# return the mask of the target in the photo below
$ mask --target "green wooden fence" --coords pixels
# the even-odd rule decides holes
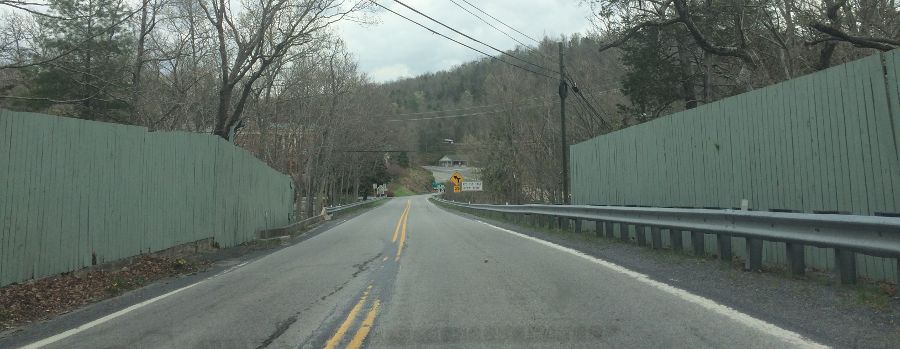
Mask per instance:
[[[267,210],[269,227],[287,225],[291,221],[293,190],[290,178],[274,170],[245,150],[212,135],[177,132],[147,132],[147,128],[88,121],[47,115],[0,110],[0,286],[70,271],[98,263],[159,251],[185,243],[211,238],[222,247],[230,247],[252,239],[255,231],[264,229]]]
[[[897,148],[900,135],[900,51],[895,50],[722,100],[611,133],[571,146],[572,203],[596,205],[640,205],[666,207],[694,207],[737,208],[745,198],[753,210],[788,210],[810,213],[836,212],[861,215],[895,214],[900,211],[900,159]],[[892,259],[861,256],[858,265],[863,276],[896,281],[896,267]],[[810,265],[824,269],[833,269],[833,257],[830,251],[808,247],[807,259]],[[781,264],[784,260],[784,244],[766,243],[766,261]],[[735,245],[735,254],[743,255],[743,245]],[[710,252],[714,250],[715,239],[708,239]]]

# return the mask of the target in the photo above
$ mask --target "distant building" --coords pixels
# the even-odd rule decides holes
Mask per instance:
[[[460,155],[447,155],[439,160],[439,165],[443,167],[467,167],[467,161]]]

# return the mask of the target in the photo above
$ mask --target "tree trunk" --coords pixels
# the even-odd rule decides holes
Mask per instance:
[[[132,98],[130,108],[130,123],[139,123],[138,115],[141,93],[140,89],[141,85],[141,74],[145,57],[145,39],[148,34],[148,9],[150,0],[145,0],[142,2],[140,31],[139,33],[133,70],[132,85]]]
[[[692,79],[692,70],[689,50],[682,38],[678,38],[678,54],[682,77],[682,81],[683,97],[685,101],[685,109],[691,109],[697,107],[697,102]]]

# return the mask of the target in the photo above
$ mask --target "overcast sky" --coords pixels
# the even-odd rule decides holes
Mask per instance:
[[[339,28],[350,52],[359,60],[361,70],[369,75],[376,83],[449,69],[458,64],[477,59],[483,55],[430,32],[390,12],[383,10],[376,14],[379,24],[365,27],[352,22],[341,23]],[[579,5],[578,0],[466,0],[471,4],[530,37],[539,40],[545,35],[556,37],[562,34],[587,33],[590,23],[587,18],[587,7]],[[406,4],[429,16],[474,38],[502,50],[513,49],[518,43],[448,0],[401,0]],[[487,53],[497,52],[469,40],[413,12],[390,0],[377,0],[383,5],[434,30]],[[533,41],[507,28],[460,0],[453,0],[525,44],[534,45]]]

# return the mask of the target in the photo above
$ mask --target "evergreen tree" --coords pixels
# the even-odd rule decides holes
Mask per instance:
[[[46,109],[52,106],[54,112],[84,119],[125,122],[127,113],[128,64],[130,60],[132,39],[126,25],[127,20],[133,13],[129,11],[125,3],[117,0],[51,0],[47,3],[54,16],[36,16],[42,35],[38,41],[42,54],[46,57],[60,56],[60,58],[32,69],[29,73],[33,77],[29,94],[35,100],[29,104],[35,109]]]
[[[406,152],[400,152],[400,153],[397,158],[397,161],[398,165],[404,168],[409,168],[410,166],[409,158]]]
[[[630,105],[617,105],[620,112],[635,119],[639,123],[654,119],[671,112],[671,107],[673,103],[684,98],[679,88],[680,76],[676,55],[666,39],[661,39],[659,27],[648,27],[643,29],[626,44],[621,47],[622,52],[621,61],[628,69],[621,79],[622,87],[622,93],[630,99]]]

